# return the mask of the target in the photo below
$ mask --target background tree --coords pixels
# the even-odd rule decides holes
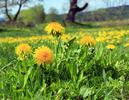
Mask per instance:
[[[87,4],[86,2],[84,6],[80,8],[79,6],[78,8],[77,2],[78,4],[78,0],[69,0],[70,2],[70,8],[66,18],[66,21],[74,23],[75,21],[75,17],[78,12],[83,11],[86,7],[87,9],[88,3]]]
[[[58,10],[56,8],[52,7],[48,10],[50,11],[48,13],[46,19],[47,22],[52,21],[59,21],[61,17],[62,16],[59,16]]]
[[[4,9],[4,12],[8,18],[9,20],[9,22],[14,22],[12,23],[16,22],[21,10],[21,8],[29,3],[31,3],[35,1],[36,2],[40,1],[40,2],[44,0],[0,0],[0,7],[3,11]],[[12,18],[9,13],[10,9],[14,8],[13,9],[17,6],[18,6],[18,9],[16,13]]]
[[[119,16],[119,19],[122,19],[123,11],[124,13],[126,2],[129,0],[103,0],[105,3],[107,7],[113,7],[117,5],[118,7],[118,5],[122,7],[119,8],[119,10],[117,10],[117,16]],[[113,18],[113,14],[112,11],[110,11],[110,14]]]
[[[31,25],[38,24],[42,23],[45,19],[45,14],[44,9],[42,5],[37,5],[33,7],[26,10],[22,10],[20,16],[21,21],[23,21],[26,25],[31,24]]]

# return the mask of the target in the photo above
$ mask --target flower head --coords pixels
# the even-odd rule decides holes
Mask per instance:
[[[40,65],[46,63],[52,63],[53,61],[53,53],[48,47],[42,46],[43,47],[39,47],[39,48],[35,50],[34,57],[36,63]]]
[[[54,22],[49,23],[45,28],[45,32],[46,30],[48,34],[52,34],[53,36],[57,36],[58,38],[61,34],[65,33],[65,29],[60,23]]]
[[[127,43],[124,45],[124,47],[128,47],[129,45],[129,43]]]
[[[23,60],[25,56],[26,56],[31,53],[32,53],[32,49],[30,45],[29,47],[29,44],[24,43],[26,44],[23,43],[21,44],[20,44],[15,48],[15,52],[19,57],[20,60]]]
[[[79,42],[80,45],[90,46],[94,46],[96,44],[96,40],[91,36],[84,36]]]
[[[106,48],[110,50],[112,50],[116,47],[113,45],[107,45]]]

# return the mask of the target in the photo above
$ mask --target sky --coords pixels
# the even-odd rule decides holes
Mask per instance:
[[[126,5],[124,4],[129,5],[129,0],[79,0],[82,1],[77,4],[81,7],[87,2],[89,3],[89,5],[87,9],[84,11],[89,11],[96,10],[100,8],[106,8],[110,6],[115,6]],[[68,12],[69,6],[69,0],[45,0],[43,1],[45,2],[41,3],[44,7],[46,13],[48,13],[50,8],[53,7],[57,9],[59,14],[66,13]],[[12,13],[15,14],[17,10],[17,7],[15,7],[12,9]],[[31,7],[35,5],[36,4],[38,3],[34,2],[30,4],[29,3],[30,7]],[[22,9],[27,9],[26,7],[22,7]],[[1,17],[4,15],[0,14],[0,18]],[[124,1],[121,3],[119,3],[119,1]],[[108,2],[110,1],[113,3]],[[63,10],[64,9],[66,10]]]
[[[79,4],[80,8],[82,6],[87,2],[89,3],[89,7],[85,10],[92,11],[90,10],[95,10],[101,8],[107,8],[109,6],[119,6],[124,4],[129,5],[129,0],[123,0],[124,1],[122,2],[124,3],[119,3],[119,1],[123,1],[122,0],[80,0],[81,2]],[[44,6],[46,13],[50,11],[49,10],[50,7],[54,7],[58,9],[59,13],[62,13],[62,8],[66,8],[66,12],[68,12],[69,4],[69,0],[44,0]],[[110,3],[109,1],[110,1],[112,2]]]

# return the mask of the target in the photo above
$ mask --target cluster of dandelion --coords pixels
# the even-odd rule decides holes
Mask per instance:
[[[42,46],[43,47],[39,47],[35,50],[34,54],[33,58],[34,57],[36,63],[40,66],[40,65],[44,65],[46,63],[52,63],[53,61],[53,53],[48,47]],[[15,49],[15,53],[17,54],[19,59],[22,60],[30,54],[32,54],[32,47],[28,44],[27,44],[21,43],[23,44],[19,44]]]
[[[54,36],[58,37],[62,34],[65,33],[65,29],[60,23],[54,22],[49,23],[45,28],[45,30],[48,34],[52,34]]]
[[[82,37],[78,43],[81,45],[86,46],[94,46],[96,45],[96,41],[98,42],[107,40],[112,38],[113,35],[113,39],[115,38],[120,39],[120,36],[124,36],[122,35],[126,34],[126,30],[125,32],[118,32],[118,34],[115,34],[115,33],[111,31],[112,32],[105,33],[107,32],[102,33],[100,32],[98,33],[99,37],[95,39],[90,35],[86,35],[83,33],[78,34]],[[36,63],[40,65],[46,63],[52,63],[53,61],[53,52],[47,47],[42,46],[42,47],[37,48],[34,53],[34,58]],[[56,22],[52,22],[50,23],[45,27],[45,31],[47,31],[47,33],[52,34],[54,36],[58,37],[62,34],[65,33],[65,28],[60,24]],[[19,45],[18,45],[15,50],[16,54],[18,55],[18,59],[22,60],[28,56],[28,55],[32,53],[32,48],[29,44],[25,44],[23,43]],[[17,42],[21,42],[27,40],[29,40],[33,42],[34,43],[35,43],[34,40],[37,41],[42,38],[43,39],[45,39],[42,41],[46,41],[53,38],[53,37],[49,35],[50,36],[46,36],[26,38],[24,40],[24,38],[17,40],[19,39],[9,38],[8,37],[6,41],[4,41],[2,38],[1,41],[4,42],[6,42],[8,40],[11,40],[11,43]],[[64,35],[60,38],[64,41],[67,42],[67,38],[70,39],[73,37],[79,38],[77,34],[76,34],[73,36],[72,36],[68,34],[66,35]],[[106,48],[110,50],[112,50],[116,47],[113,45],[107,45]],[[128,47],[129,45],[129,43],[127,43],[123,46],[126,47]],[[56,45],[55,47],[55,53],[56,51]],[[95,34],[97,34],[96,32]]]
[[[127,41],[123,44],[123,48],[124,47],[128,48],[129,46],[129,40],[128,42],[129,38],[124,36],[127,35],[129,32],[129,30],[121,30],[117,31],[119,30],[115,31],[111,30],[107,32],[107,31],[94,32],[94,34],[89,32],[89,34],[93,34],[95,36],[96,42],[101,43],[115,44],[119,44],[124,41],[126,40]],[[42,42],[49,42],[49,40],[53,43],[57,42],[54,40],[52,35],[41,35],[43,36],[39,36],[25,37],[16,38],[12,37],[0,38],[0,44],[5,43],[11,44],[14,43],[20,43],[18,42],[22,43],[28,41],[35,44],[41,40],[42,38]],[[86,34],[82,32],[75,32],[73,36],[73,33],[71,36],[71,33],[67,34],[62,34],[61,39],[63,42],[67,42],[73,38],[76,37],[76,39],[79,39],[80,37],[84,37]],[[85,30],[89,31],[91,30],[87,29]]]
[[[96,40],[91,36],[84,36],[79,42],[80,45],[89,46],[95,46],[96,42]]]

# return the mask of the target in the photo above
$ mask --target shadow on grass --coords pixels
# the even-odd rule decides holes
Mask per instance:
[[[5,29],[1,29],[0,27],[0,32],[7,31]]]

